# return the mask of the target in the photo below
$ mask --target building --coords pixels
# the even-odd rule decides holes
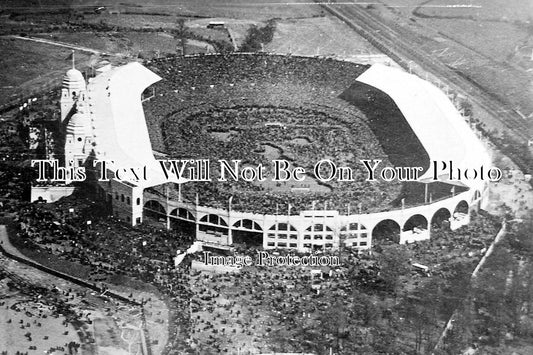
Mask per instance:
[[[219,245],[230,245],[238,241],[262,246],[267,249],[278,248],[306,251],[321,249],[335,249],[341,246],[370,249],[377,229],[386,224],[391,226],[396,242],[407,243],[430,239],[432,223],[447,220],[453,230],[469,223],[469,211],[484,205],[488,186],[485,180],[447,181],[461,187],[464,191],[438,201],[427,201],[422,205],[375,213],[356,213],[341,215],[338,211],[324,210],[301,211],[299,215],[267,215],[233,211],[230,200],[226,209],[208,207],[161,192],[153,187],[184,183],[173,176],[166,178],[153,154],[141,101],[142,91],[162,78],[138,63],[130,63],[101,73],[86,84],[81,73],[73,68],[64,76],[61,101],[61,124],[65,126],[65,159],[77,166],[86,165],[94,160],[113,162],[106,170],[110,178],[97,182],[98,193],[109,203],[115,216],[134,226],[142,222],[145,217],[155,217],[165,228],[178,228],[191,231],[201,241]],[[456,167],[463,170],[478,165],[490,165],[490,158],[484,147],[443,92],[431,84],[415,76],[377,63],[364,72],[357,80],[380,90],[393,100],[424,147],[432,161],[453,161]],[[144,172],[142,177],[123,178],[131,170]],[[422,176],[422,182],[430,177]]]

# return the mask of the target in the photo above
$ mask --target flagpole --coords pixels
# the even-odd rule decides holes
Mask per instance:
[[[232,206],[233,194],[228,200],[228,235],[227,244],[229,245],[233,244],[232,236],[232,232],[231,225],[232,227],[231,216],[231,210]]]

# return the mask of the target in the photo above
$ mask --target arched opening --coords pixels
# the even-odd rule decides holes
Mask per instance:
[[[213,234],[218,236],[223,235],[228,235],[228,230],[227,226],[228,226],[227,222],[221,217],[215,214],[210,214],[202,217],[200,220],[199,230],[208,234]]]
[[[457,205],[454,210],[454,212],[450,221],[450,229],[455,230],[466,225],[470,222],[469,206],[466,201],[462,200]]]
[[[400,225],[392,219],[387,219],[380,222],[376,225],[372,231],[372,236],[374,244],[377,242],[392,242],[399,243],[400,239]]]
[[[248,247],[261,247],[263,244],[263,232],[261,226],[256,222],[249,219],[245,219],[237,221],[233,225],[234,229],[232,230],[232,234],[233,244],[242,244]]]
[[[411,216],[405,223],[403,229],[403,231],[407,231],[419,229],[427,230],[428,224],[427,218],[422,215],[418,214],[415,215]]]
[[[267,247],[292,248],[297,247],[298,235],[297,231],[295,227],[287,223],[277,223],[270,227],[267,234]]]
[[[456,213],[464,214],[468,214],[469,212],[469,206],[467,202],[463,200],[457,204],[457,205],[454,210],[454,218]]]
[[[446,208],[440,208],[440,209],[436,211],[431,220],[431,226],[434,227],[441,228],[445,228],[449,227],[449,221],[451,217],[451,215],[450,211]]]
[[[228,225],[226,221],[221,217],[215,214],[209,214],[204,216],[200,219],[201,224],[202,223],[207,223],[224,226],[227,227]]]
[[[258,231],[262,231],[262,229],[260,225],[256,222],[252,220],[248,219],[243,219],[238,221],[233,224],[233,227],[236,228],[251,230]]]
[[[149,200],[144,204],[143,213],[143,220],[146,221],[147,219],[151,219],[156,221],[165,222],[166,220],[166,213],[165,209],[162,204],[161,204],[157,201],[153,200]]]
[[[176,208],[170,212],[170,215],[173,216],[188,220],[193,221],[195,221],[195,218],[193,214],[188,210],[184,208]]]
[[[170,212],[170,229],[174,230],[180,234],[183,234],[189,236],[194,236],[196,230],[195,225],[195,218],[193,214],[188,210],[184,208],[176,208]]]

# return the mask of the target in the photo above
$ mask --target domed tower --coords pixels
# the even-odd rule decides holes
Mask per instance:
[[[74,67],[74,58],[73,60],[73,67],[69,70],[67,72],[63,78],[62,86],[61,103],[61,122],[63,122],[69,115],[72,111],[76,102],[82,93],[86,92],[86,83],[82,73]],[[74,56],[74,53],[71,55]]]
[[[90,128],[90,119],[86,112],[82,100],[77,105],[77,112],[71,116],[66,128],[65,147],[65,166],[72,166],[76,167],[83,166],[92,149],[92,138]]]

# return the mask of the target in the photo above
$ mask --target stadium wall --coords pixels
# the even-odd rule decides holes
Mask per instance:
[[[481,208],[484,203],[483,194],[476,190],[468,190],[452,197],[426,204],[397,210],[364,214],[342,215],[336,210],[315,210],[303,211],[298,215],[282,215],[258,214],[214,208],[169,199],[162,195],[145,191],[144,196],[145,217],[149,215],[168,228],[173,224],[187,223],[194,224],[197,238],[205,242],[224,245],[233,245],[235,232],[240,231],[262,236],[262,247],[266,249],[283,248],[305,252],[315,249],[335,249],[341,246],[353,247],[359,249],[370,249],[377,234],[379,225],[387,221],[397,225],[397,230],[393,239],[401,244],[430,239],[432,222],[441,225],[443,221],[436,221],[435,217],[443,212],[450,216],[448,220],[451,229],[456,229],[469,223],[471,210]]]
[[[315,249],[334,249],[344,245],[360,249],[369,249],[379,236],[380,226],[387,224],[393,232],[394,239],[401,244],[430,239],[432,222],[439,213],[449,218],[450,228],[455,229],[469,222],[469,211],[483,206],[486,186],[480,189],[471,189],[448,198],[417,206],[382,212],[365,214],[340,215],[338,211],[303,211],[298,215],[279,215],[247,213],[232,210],[230,205],[225,209],[212,208],[194,203],[173,200],[163,195],[152,192],[148,187],[161,185],[161,182],[155,183],[131,184],[117,181],[113,179],[109,182],[100,184],[116,216],[133,225],[140,223],[147,217],[153,217],[166,228],[189,226],[199,240],[224,245],[234,244],[237,235],[245,236],[239,240],[246,242],[246,234],[252,239],[259,239],[261,246],[266,249],[281,248],[293,249],[304,252]],[[112,156],[118,160],[124,158],[128,161],[138,162],[138,156],[131,156],[129,149],[122,149],[121,140],[105,131],[107,125],[114,126],[120,106],[117,102],[124,104],[121,95],[115,94],[121,92],[125,83],[111,80],[112,73],[107,73],[104,80],[94,79],[94,84],[102,81],[101,85],[90,85],[93,95],[91,114],[95,132],[105,137],[97,148],[103,156]],[[140,88],[158,79],[145,74],[147,78],[140,83],[136,94],[140,103]],[[123,123],[120,129],[113,129],[115,135],[130,134]],[[146,123],[136,126],[143,131],[136,133],[147,137]],[[103,90],[107,82],[111,83],[113,93],[110,94]],[[142,108],[136,104],[137,120],[141,117]],[[154,160],[151,150],[142,152],[143,157],[149,153]],[[137,72],[142,72],[141,68],[129,67]],[[121,154],[115,154],[113,148],[118,148]],[[149,149],[145,143],[144,150]],[[122,117],[122,124],[126,117]]]

